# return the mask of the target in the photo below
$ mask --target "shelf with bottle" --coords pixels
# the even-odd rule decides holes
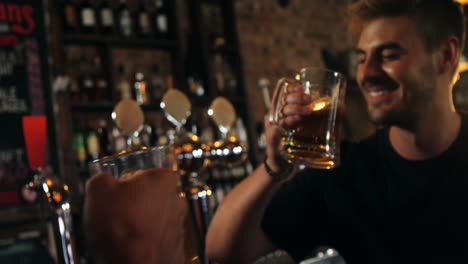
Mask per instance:
[[[95,36],[90,39],[99,42],[103,42],[107,43],[108,39],[99,36],[107,36],[114,40],[121,38],[134,40],[139,39],[167,40],[174,39],[172,16],[170,16],[173,5],[172,1],[162,0],[155,0],[148,2],[143,0],[135,1],[119,0],[117,4],[115,1],[103,0],[95,1],[89,0],[61,0],[62,31],[68,36],[69,40],[76,40],[73,36],[77,34],[81,37],[77,40],[84,41],[88,39],[83,36]],[[118,44],[125,44],[125,41],[121,42],[117,41]]]
[[[95,47],[69,46],[65,51],[67,64],[69,68],[67,72],[70,80],[69,89],[71,111],[88,112],[110,112],[118,101],[122,99],[135,99],[142,107],[144,111],[160,111],[159,105],[162,95],[167,88],[172,88],[171,59],[167,53],[159,51],[152,50],[116,48],[110,51],[113,60],[111,65],[102,65],[98,51]],[[143,59],[136,61],[129,58],[141,57]]]
[[[130,146],[144,146],[149,147],[159,145],[164,145],[168,143],[169,124],[164,122],[164,118],[161,113],[153,113],[146,115],[145,122],[142,126],[137,135],[129,135],[120,130],[111,119],[111,115],[104,113],[95,113],[90,115],[86,113],[74,113],[73,118],[73,138],[72,136],[74,156],[76,167],[75,173],[82,181],[81,185],[90,176],[88,170],[88,163],[93,160],[107,156],[116,154]]]

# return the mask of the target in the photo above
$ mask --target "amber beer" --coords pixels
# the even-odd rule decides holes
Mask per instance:
[[[338,147],[340,135],[340,126],[344,111],[344,108],[342,104],[333,103],[333,100],[329,97],[322,97],[312,102],[310,106],[312,110],[311,114],[304,118],[295,130],[290,133],[284,138],[283,153],[284,158],[289,161],[300,161],[307,166],[322,169],[330,169],[339,165],[339,147]]]
[[[294,79],[290,79],[286,77],[280,79],[277,83],[272,103],[273,106],[271,120],[274,124],[278,125],[281,118],[280,111],[282,105],[283,107],[284,98],[288,96],[288,88],[290,84],[302,87],[304,94],[310,95],[312,99],[312,103],[310,104],[311,112],[308,116],[303,116],[301,123],[294,127],[282,128],[286,131],[283,141],[281,154],[284,159],[291,163],[298,163],[310,167],[320,169],[331,169],[339,166],[340,160],[340,128],[344,112],[344,102],[346,86],[346,79],[341,73],[327,69],[312,67],[307,67],[301,69]]]

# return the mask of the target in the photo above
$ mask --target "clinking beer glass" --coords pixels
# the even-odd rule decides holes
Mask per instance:
[[[326,69],[318,68],[308,67],[300,70],[294,79],[283,78],[278,81],[273,98],[273,107],[272,118],[274,123],[277,124],[282,110],[280,105],[282,100],[287,92],[287,87],[292,84],[298,84],[304,89],[304,93],[310,95],[311,99],[311,113],[307,116],[302,118],[302,120],[296,127],[287,130],[282,140],[283,144],[281,155],[289,162],[298,162],[306,166],[319,169],[331,169],[340,165],[340,134],[341,126],[344,110],[344,100],[346,85],[346,78],[340,73]]]

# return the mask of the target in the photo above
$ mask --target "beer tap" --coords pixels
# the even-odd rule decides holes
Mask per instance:
[[[208,110],[208,114],[213,120],[221,134],[221,139],[212,143],[209,150],[209,159],[211,163],[216,163],[227,166],[231,166],[245,161],[248,155],[247,151],[247,147],[245,143],[240,141],[236,135],[228,135],[236,119],[236,113],[233,106],[225,97],[219,96],[213,100]]]
[[[115,124],[122,133],[126,136],[127,140],[127,149],[121,150],[119,154],[126,152],[130,152],[138,150],[143,148],[147,148],[149,146],[143,146],[140,142],[136,140],[139,136],[144,124],[144,114],[141,108],[135,100],[129,99],[122,99],[114,108],[111,117]]]
[[[224,97],[218,97],[212,103],[208,111],[209,115],[216,124],[222,136],[222,139],[214,142],[202,142],[198,136],[190,132],[186,131],[183,127],[191,114],[191,103],[185,94],[176,89],[170,89],[162,96],[161,107],[165,116],[176,128],[175,138],[173,144],[178,166],[178,170],[181,175],[182,194],[188,199],[197,225],[200,237],[203,242],[207,231],[212,214],[209,202],[212,191],[202,177],[204,171],[210,166],[215,164],[219,165],[228,166],[244,161],[247,157],[247,150],[246,145],[240,142],[235,136],[229,135],[229,132],[236,119],[235,110],[231,103]],[[210,263],[208,259],[204,259],[204,263]]]
[[[77,263],[77,256],[75,248],[70,202],[69,189],[68,185],[61,183],[57,178],[53,177],[51,171],[44,169],[45,161],[45,152],[47,128],[45,116],[23,116],[22,122],[23,124],[23,131],[29,165],[34,173],[33,179],[25,186],[28,188],[40,190],[45,194],[48,203],[53,214],[55,232],[59,237],[59,243],[56,243],[57,249],[61,253],[59,263],[70,264]]]
[[[204,240],[211,217],[209,202],[209,198],[212,194],[211,190],[204,182],[201,178],[202,172],[207,166],[209,162],[206,156],[208,149],[208,145],[201,142],[198,136],[190,132],[186,131],[183,127],[191,113],[191,103],[185,94],[176,89],[170,89],[162,96],[161,108],[168,121],[169,121],[177,128],[173,145],[181,178],[182,195],[188,199],[198,230],[200,239],[204,244]],[[203,263],[209,263],[209,260],[205,258]]]

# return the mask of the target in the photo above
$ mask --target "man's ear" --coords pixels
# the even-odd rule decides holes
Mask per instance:
[[[445,40],[439,48],[437,52],[436,68],[438,73],[452,72],[458,64],[460,56],[460,43],[459,39],[453,36],[451,36]]]

